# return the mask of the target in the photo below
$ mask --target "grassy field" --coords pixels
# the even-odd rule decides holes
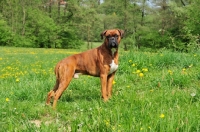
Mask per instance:
[[[200,131],[200,52],[192,53],[182,53],[166,51],[159,51],[156,53],[149,52],[129,51],[127,52],[120,50],[120,61],[119,68],[116,74],[113,89],[113,96],[108,102],[104,103],[101,98],[100,89],[100,82],[99,78],[88,76],[80,76],[80,78],[72,81],[69,87],[58,102],[56,111],[50,107],[45,105],[46,95],[53,87],[55,82],[55,78],[53,70],[56,63],[63,58],[81,51],[75,50],[53,49],[14,48],[6,47],[0,47],[0,125],[0,131],[18,132],[25,131],[29,132],[31,131],[52,132],[56,131],[63,132],[73,131],[106,132],[135,132],[139,131],[150,132],[196,132]]]

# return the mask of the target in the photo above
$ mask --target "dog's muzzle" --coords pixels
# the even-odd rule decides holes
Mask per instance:
[[[108,45],[110,49],[115,48],[119,47],[118,46],[118,42],[116,37],[111,37],[109,38],[108,39]]]

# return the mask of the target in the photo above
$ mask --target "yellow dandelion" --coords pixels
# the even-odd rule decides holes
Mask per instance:
[[[165,116],[166,115],[162,114],[161,113],[160,118],[164,118]]]
[[[148,72],[148,69],[147,68],[143,68],[142,71],[147,72]]]
[[[104,121],[106,125],[106,126],[110,126],[110,121],[108,120],[104,120]]]
[[[153,89],[149,91],[151,92],[155,91],[153,90]]]
[[[187,74],[186,69],[184,67],[182,70],[182,74]]]
[[[171,75],[174,73],[170,70],[168,70],[168,73]]]
[[[10,101],[9,98],[6,98],[6,102],[9,102]]]
[[[34,52],[30,52],[30,54],[37,54]]]
[[[135,67],[137,65],[133,63],[132,66]]]
[[[139,77],[143,77],[145,75],[143,73],[139,73]]]
[[[112,84],[114,85],[116,82],[113,80]]]
[[[136,73],[140,73],[142,71],[138,70],[137,69]]]
[[[125,87],[130,88],[129,84],[128,86]]]
[[[18,79],[17,77],[16,82],[19,82],[19,78]]]

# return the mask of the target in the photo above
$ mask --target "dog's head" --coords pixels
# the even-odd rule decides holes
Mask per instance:
[[[122,30],[116,29],[112,29],[110,30],[105,30],[105,31],[101,33],[101,36],[102,40],[104,35],[105,37],[105,41],[108,47],[108,48],[112,49],[113,48],[118,48],[118,46],[120,42],[120,41],[123,37],[124,31]]]

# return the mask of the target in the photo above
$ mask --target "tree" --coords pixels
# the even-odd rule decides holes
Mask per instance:
[[[11,30],[9,26],[7,25],[6,21],[4,21],[1,14],[0,15],[0,45],[3,46],[7,45],[11,46],[13,46],[9,44],[13,41],[12,36]]]

